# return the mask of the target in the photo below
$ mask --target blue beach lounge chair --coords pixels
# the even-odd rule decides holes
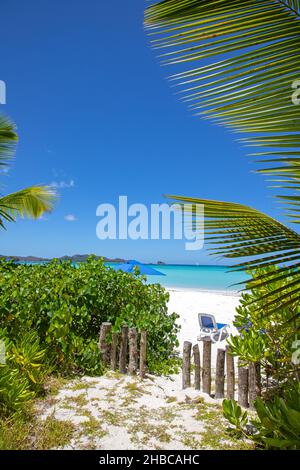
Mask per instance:
[[[217,323],[214,316],[210,314],[199,313],[198,318],[200,329],[200,334],[197,338],[198,341],[211,341],[214,343],[219,343],[224,340],[229,336],[230,332],[230,325],[221,323]]]

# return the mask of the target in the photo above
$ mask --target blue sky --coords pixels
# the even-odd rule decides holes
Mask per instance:
[[[2,192],[10,192],[37,183],[49,184],[55,183],[59,186],[60,200],[53,213],[38,221],[22,220],[8,226],[7,232],[2,231],[0,254],[31,255],[50,257],[80,253],[93,253],[109,257],[135,258],[144,261],[161,261],[177,263],[215,263],[204,251],[186,252],[183,241],[113,240],[99,241],[96,236],[96,206],[102,202],[116,203],[119,195],[127,195],[129,204],[137,202],[147,204],[164,202],[163,194],[169,193],[233,201],[251,205],[276,217],[281,215],[263,178],[252,171],[256,168],[244,149],[229,131],[193,117],[184,104],[180,103],[165,78],[173,70],[160,67],[143,28],[143,10],[145,5],[142,0],[107,2],[95,0],[26,0],[2,0],[0,40],[2,44],[0,78],[7,83],[7,105],[0,105],[0,110],[12,117],[17,124],[20,140],[15,161],[9,173],[1,176]]]

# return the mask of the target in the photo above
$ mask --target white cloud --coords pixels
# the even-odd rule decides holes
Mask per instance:
[[[71,188],[75,187],[75,183],[73,179],[69,180],[71,181],[54,181],[49,184],[49,186],[56,189],[60,189]]]
[[[77,221],[77,217],[76,219],[75,215],[71,214],[67,214],[69,215],[65,215],[64,218],[66,221],[71,222]]]

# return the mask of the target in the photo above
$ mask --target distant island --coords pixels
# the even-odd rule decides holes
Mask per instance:
[[[0,255],[0,259],[4,259],[9,260],[20,262],[44,262],[51,261],[51,258],[47,258],[32,256],[14,256],[16,255],[8,256]],[[65,256],[54,258],[62,261],[67,260],[74,262],[85,262],[89,256],[92,256],[90,254],[86,254],[80,255],[81,254],[76,254],[72,256],[65,255]],[[115,258],[113,259],[102,256],[96,256],[95,254],[96,259],[102,259],[106,262],[111,262],[122,263],[126,262],[126,260],[119,258]]]

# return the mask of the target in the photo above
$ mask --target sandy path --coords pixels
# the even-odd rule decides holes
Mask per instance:
[[[149,376],[145,381],[111,372],[99,378],[92,378],[86,377],[69,383],[62,388],[55,397],[39,403],[37,412],[41,420],[51,417],[61,421],[67,421],[73,423],[75,430],[71,440],[65,449],[103,449],[107,450],[118,449],[234,449],[249,448],[249,444],[232,439],[225,431],[227,424],[223,418],[219,403],[200,393],[191,388],[185,391],[181,390],[180,375],[170,378]]]

